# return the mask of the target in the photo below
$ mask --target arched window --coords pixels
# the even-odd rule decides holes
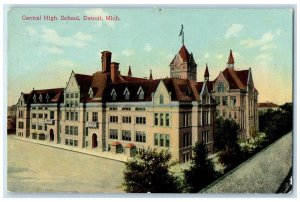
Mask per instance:
[[[218,85],[218,87],[217,91],[220,92],[224,92],[225,91],[224,87],[224,83],[223,82],[219,82]]]
[[[140,100],[144,99],[144,92],[142,88],[143,87],[139,87],[139,89],[137,93],[139,97]]]
[[[112,99],[112,100],[116,100],[117,96],[117,94],[114,88],[111,93]]]

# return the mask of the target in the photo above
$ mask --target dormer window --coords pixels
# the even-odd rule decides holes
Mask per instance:
[[[47,92],[46,99],[48,103],[49,101],[49,96]]]
[[[93,98],[93,92],[92,88],[90,88],[89,93],[89,97],[92,98]],[[77,96],[78,98],[78,94],[76,92]]]
[[[123,94],[125,96],[125,100],[129,100],[130,94],[130,93],[127,87],[126,88]]]
[[[35,103],[36,101],[36,95],[34,93],[33,99]]]
[[[42,102],[42,94],[40,94],[39,99],[40,102]]]
[[[111,93],[112,99],[112,100],[116,100],[117,96],[117,94],[114,88]]]
[[[139,97],[140,100],[144,99],[144,92],[142,88],[140,87],[137,93]]]

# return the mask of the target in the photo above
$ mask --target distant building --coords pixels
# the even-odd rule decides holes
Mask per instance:
[[[196,82],[196,63],[183,45],[171,64],[171,75],[177,78],[153,79],[151,71],[149,79],[134,77],[130,66],[126,77],[119,72],[119,63],[111,62],[112,53],[104,50],[101,55],[102,61],[102,69],[92,75],[85,75],[72,72],[65,87],[56,89],[33,90],[29,93],[22,93],[18,102],[17,135],[21,137],[42,140],[55,144],[62,144],[70,146],[114,153],[121,153],[128,156],[134,156],[139,152],[149,147],[168,150],[170,151],[174,159],[183,162],[190,161],[192,154],[192,147],[197,141],[204,142],[207,146],[209,152],[213,152],[213,145],[216,117],[216,105],[215,101],[210,93],[208,81]],[[181,63],[184,67],[181,70]]]
[[[261,111],[266,111],[270,109],[273,110],[278,110],[279,108],[279,106],[278,105],[273,103],[274,102],[270,102],[266,101],[268,102],[260,103],[258,105],[258,109]]]
[[[7,107],[7,134],[15,134],[16,130],[16,113],[17,107],[16,105],[12,105],[12,106]]]

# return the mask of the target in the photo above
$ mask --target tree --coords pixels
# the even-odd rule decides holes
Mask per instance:
[[[217,119],[217,124],[215,137],[214,142],[214,146],[219,150],[223,150],[228,151],[231,149],[236,149],[237,145],[238,136],[237,131],[238,133],[239,126],[234,120],[228,119],[224,119],[221,117]]]
[[[193,192],[198,192],[203,188],[205,187],[213,181],[218,177],[218,172],[215,171],[213,163],[209,158],[208,160],[208,154],[206,146],[202,143],[197,142],[194,148],[193,147],[194,156],[192,159],[191,166],[188,170],[184,170],[185,184],[187,191],[190,192],[195,193]]]
[[[124,191],[132,193],[145,193],[149,192],[154,193],[176,193],[181,192],[181,184],[179,178],[173,175],[169,172],[169,168],[173,165],[170,163],[171,155],[168,151],[163,150],[158,153],[156,149],[150,149],[141,152],[135,159],[126,162],[126,168],[124,172],[124,181],[123,186],[125,187]]]

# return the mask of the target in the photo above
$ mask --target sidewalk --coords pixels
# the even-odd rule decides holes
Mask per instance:
[[[83,148],[78,148],[64,145],[60,144],[53,143],[41,140],[35,140],[27,138],[21,138],[14,135],[15,136],[7,136],[7,138],[11,138],[22,141],[38,144],[56,148],[61,149],[67,150],[69,151],[76,152],[89,155],[95,156],[103,158],[117,161],[122,162],[127,162],[130,158],[126,156],[123,154],[113,154],[109,152],[96,151]]]

